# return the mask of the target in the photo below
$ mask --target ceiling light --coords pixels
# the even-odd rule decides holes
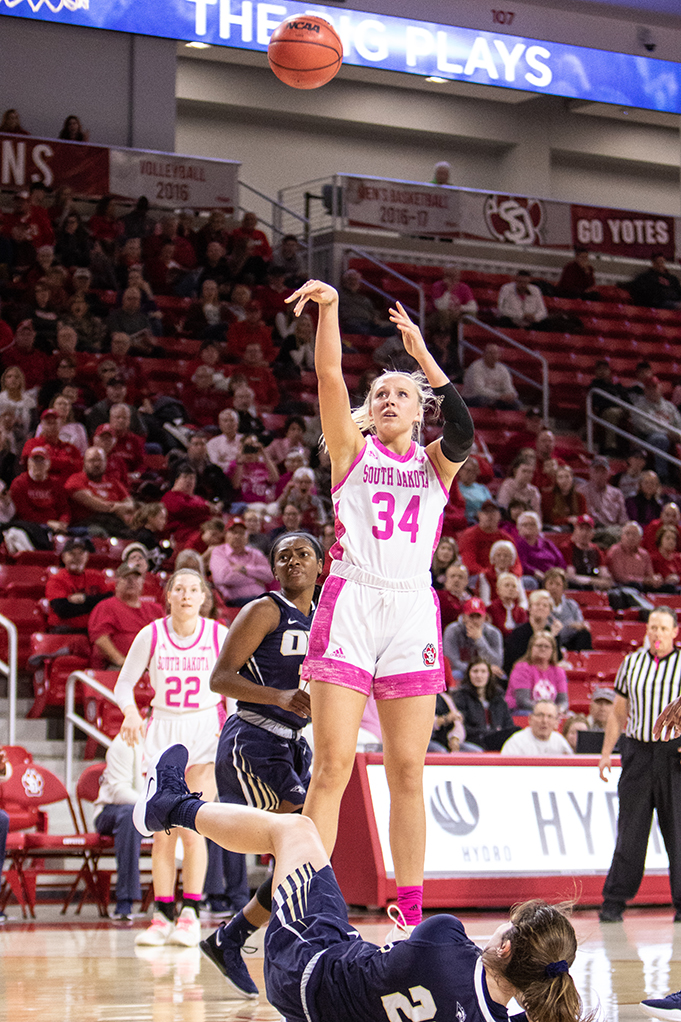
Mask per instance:
[[[425,81],[433,83],[447,83],[448,79],[436,76],[429,76],[425,78]]]
[[[192,48],[202,50],[206,49],[211,48],[211,44],[206,43],[198,41],[193,41],[185,44],[187,48]]]

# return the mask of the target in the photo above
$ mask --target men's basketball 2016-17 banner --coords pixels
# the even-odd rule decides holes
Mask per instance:
[[[632,258],[648,258],[657,251],[672,259],[676,256],[676,217],[598,207],[577,206],[565,202],[416,182],[340,175],[335,179],[339,187],[336,213],[344,218],[350,226],[377,228],[408,235],[473,239],[514,245],[567,249],[582,245],[595,252]]]
[[[10,134],[0,134],[0,188],[16,190],[29,188],[32,183],[41,181],[49,188],[70,187],[77,198],[98,198],[108,193],[119,198],[135,200],[144,195],[153,206],[172,208],[183,206],[199,209],[220,208],[231,214],[238,206],[237,197],[239,162],[191,157],[150,151],[125,149]]]

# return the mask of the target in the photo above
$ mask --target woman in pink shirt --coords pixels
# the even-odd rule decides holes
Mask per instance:
[[[511,713],[522,714],[530,712],[535,702],[539,700],[546,700],[556,703],[560,711],[568,708],[568,685],[566,673],[558,664],[557,646],[554,638],[549,633],[537,632],[530,640],[525,657],[517,661],[510,674],[506,697]]]
[[[254,598],[262,595],[273,580],[273,576],[267,559],[261,551],[253,547],[247,546],[248,533],[243,518],[234,517],[226,533],[226,542],[214,548],[210,556],[210,570],[212,579],[228,606],[242,606]]]

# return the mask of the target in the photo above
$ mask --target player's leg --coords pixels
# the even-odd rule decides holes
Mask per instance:
[[[152,848],[152,879],[154,891],[154,908],[151,925],[137,936],[134,942],[138,945],[159,946],[166,944],[174,929],[175,907],[175,881],[176,875],[175,854],[178,832],[174,831],[169,834],[162,832],[155,833]]]
[[[303,811],[304,815],[313,819],[328,854],[332,852],[336,841],[340,803],[351,773],[355,755],[358,732],[367,697],[364,693],[335,684],[310,680],[309,686],[314,737],[314,762],[312,776]]]
[[[184,853],[182,871],[183,892],[181,910],[174,930],[168,939],[168,943],[188,947],[197,947],[201,938],[200,929],[199,910],[207,867],[207,849],[205,839],[193,831],[184,829],[181,834]],[[208,801],[214,799],[216,792],[214,769],[213,763],[204,763],[191,765],[186,772],[187,786],[193,791],[201,792],[204,799]]]
[[[398,904],[409,926],[419,924],[421,912],[426,833],[426,823],[423,793],[423,774],[425,757],[432,730],[435,711],[435,695],[422,695],[404,698],[378,699],[377,704],[383,739],[383,753],[385,770],[391,797],[389,834],[398,891]]]

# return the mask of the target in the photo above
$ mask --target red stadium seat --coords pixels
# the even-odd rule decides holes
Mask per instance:
[[[33,668],[34,703],[27,715],[30,719],[40,717],[47,706],[64,706],[66,682],[69,676],[73,671],[86,669],[90,664],[91,650],[87,635],[69,634],[47,634],[40,631],[31,635],[31,655],[28,666]]]

